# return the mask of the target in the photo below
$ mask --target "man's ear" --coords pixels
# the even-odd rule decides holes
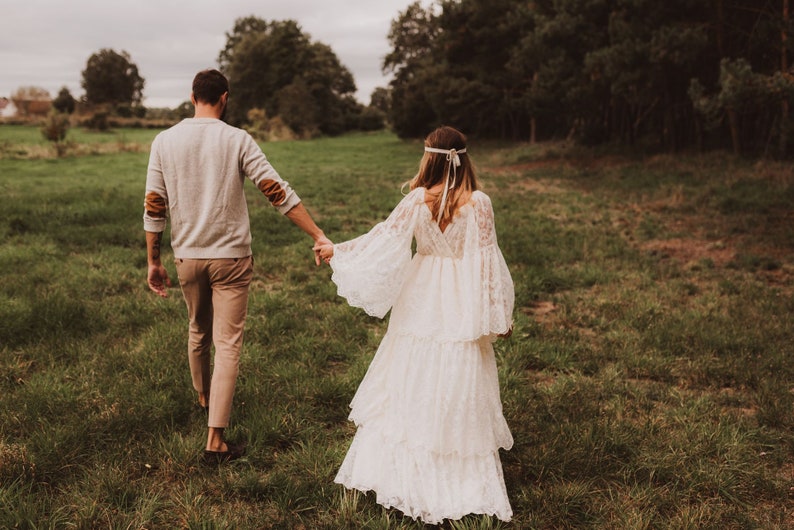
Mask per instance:
[[[195,98],[195,96],[193,92],[191,92],[190,99],[191,103],[195,106],[196,106],[197,102]]]

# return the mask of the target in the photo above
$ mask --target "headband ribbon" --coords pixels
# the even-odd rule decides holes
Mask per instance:
[[[459,154],[466,153],[466,148],[458,150],[454,148],[448,149],[442,149],[429,147],[425,146],[423,151],[433,153],[446,154],[446,160],[448,163],[443,192],[438,214],[437,223],[441,221],[446,203],[449,190],[453,189],[457,182],[457,174],[456,170],[461,164]],[[451,173],[453,176],[452,183],[449,182]]]

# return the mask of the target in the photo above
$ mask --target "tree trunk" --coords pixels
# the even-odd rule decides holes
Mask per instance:
[[[731,108],[728,108],[727,111],[732,144],[734,154],[739,155],[740,153],[740,143],[739,136],[738,121],[735,109]]]
[[[723,0],[717,0],[717,15],[718,19],[717,30],[717,41],[719,54],[721,58],[726,57],[725,49],[724,28],[725,24],[724,15],[724,7]],[[733,108],[728,108],[727,113],[733,151],[737,156],[740,152],[740,146],[737,113]]]
[[[694,126],[695,130],[696,142],[698,153],[702,153],[704,149],[703,136],[703,131],[701,121],[699,116],[695,113],[694,120]]]
[[[779,156],[782,158],[786,156],[788,129],[789,131],[789,102],[786,96],[783,96],[781,103],[781,116],[779,146]],[[787,46],[787,27],[789,20],[789,0],[783,0],[783,4],[781,40],[781,71],[785,76],[788,71]]]
[[[717,0],[717,30],[716,34],[718,51],[721,58],[725,57],[724,42],[724,11],[723,0]]]

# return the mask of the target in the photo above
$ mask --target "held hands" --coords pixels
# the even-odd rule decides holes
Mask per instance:
[[[313,248],[315,254],[315,258],[318,264],[320,259],[327,264],[329,263],[334,254],[334,248],[333,243],[329,242],[322,244],[316,244]]]
[[[323,236],[315,240],[315,244],[312,248],[315,255],[315,263],[319,266],[322,260],[326,263],[330,262],[330,258],[333,254],[333,244],[331,240],[324,236]],[[327,255],[329,247],[330,249],[330,255]]]

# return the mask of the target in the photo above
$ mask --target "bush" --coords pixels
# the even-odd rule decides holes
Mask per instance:
[[[76,101],[67,88],[63,87],[56,98],[53,100],[52,105],[57,111],[67,114],[71,114],[75,111],[76,105]]]
[[[108,112],[104,111],[97,111],[92,114],[88,119],[83,122],[84,126],[90,129],[100,131],[107,131],[110,127],[109,116]]]
[[[247,131],[258,140],[265,141],[293,140],[299,137],[278,115],[272,118],[268,117],[264,109],[254,108],[249,110],[246,116],[248,121]]]
[[[53,110],[48,116],[41,129],[42,134],[44,138],[53,143],[56,149],[57,156],[60,157],[64,155],[67,148],[66,137],[70,126],[70,122],[68,114],[63,113]]]

